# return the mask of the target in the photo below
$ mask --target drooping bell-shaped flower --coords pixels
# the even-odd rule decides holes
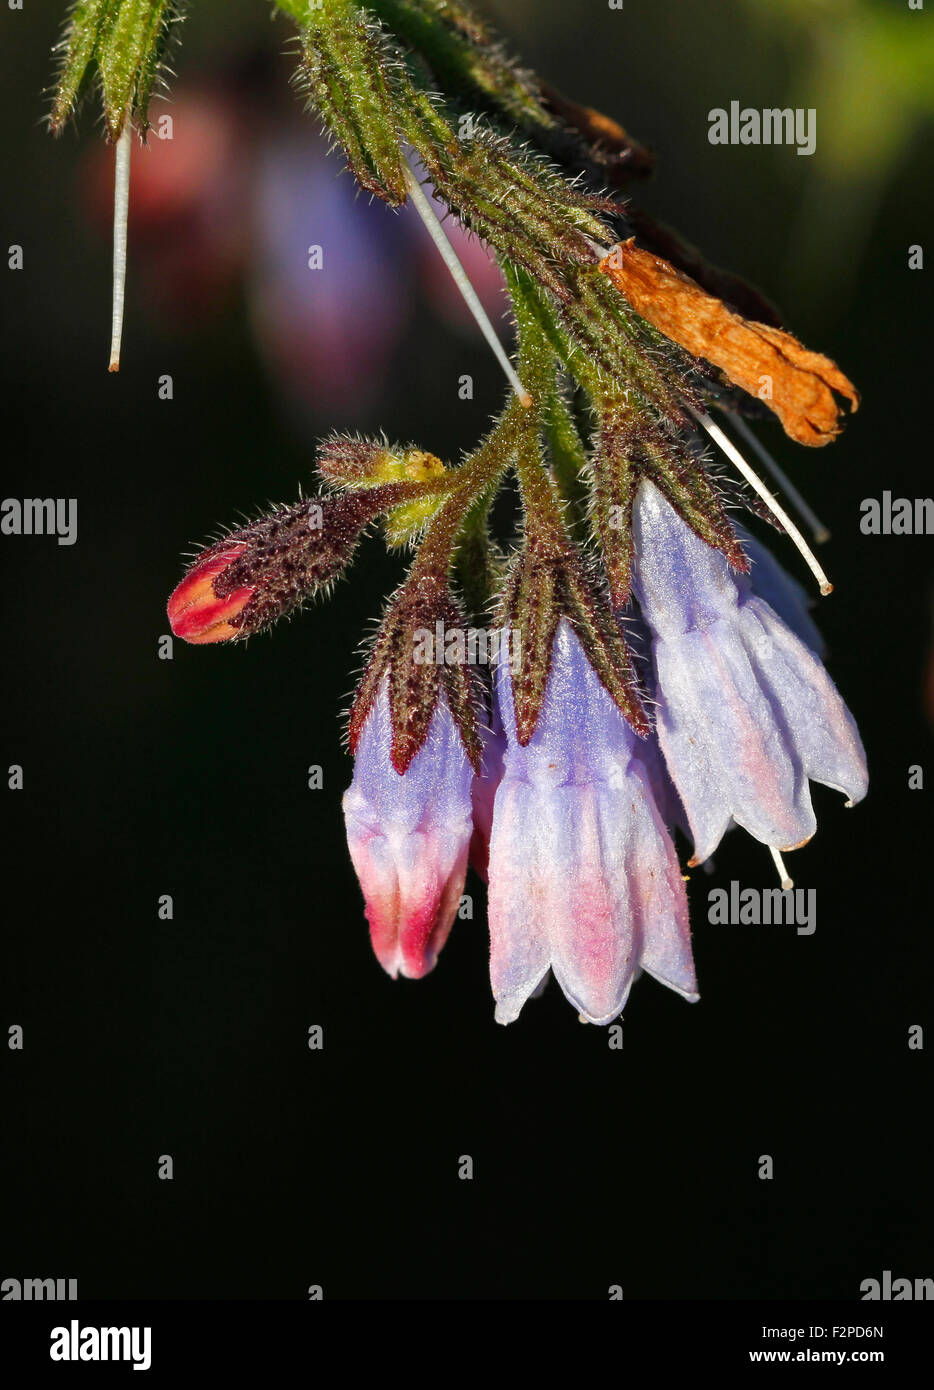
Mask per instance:
[[[551,669],[540,716],[525,746],[518,742],[508,666],[498,667],[496,692],[507,741],[503,777],[495,796],[489,863],[489,909],[492,985],[500,1023],[512,1022],[551,969],[568,999],[586,1020],[605,1025],[619,1014],[640,967],[690,1000],[697,998],[684,885],[675,851],[655,802],[649,772],[639,753],[641,744],[590,664],[568,622],[562,618],[555,635]]]
[[[474,771],[466,755],[461,735],[443,696],[438,701],[424,742],[402,775],[391,762],[393,734],[387,681],[373,702],[357,739],[353,780],[343,800],[349,850],[365,899],[373,949],[381,965],[393,977],[421,978],[432,969],[448,935],[458,909],[464,884],[472,829],[471,792]]]
[[[634,510],[634,586],[642,613],[651,630],[659,742],[687,814],[695,844],[695,864],[710,856],[733,819],[762,842],[778,850],[794,849],[811,838],[817,828],[809,790],[809,778],[844,792],[852,804],[865,796],[868,781],[864,751],[854,722],[820,660],[755,591],[748,577],[732,572],[725,557],[695,535],[653,485],[645,480],[639,487]]]

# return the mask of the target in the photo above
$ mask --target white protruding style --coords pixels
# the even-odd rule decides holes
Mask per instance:
[[[821,596],[827,596],[834,590],[832,585],[798,528],[732,442],[704,411],[692,411],[695,417],[775,515],[803,557],[818,583]]]
[[[527,409],[531,406],[532,400],[515,371],[480,301],[423,188],[407,163],[404,170],[406,181],[412,200],[459,290],[506,375],[521,404]]]
[[[113,240],[113,278],[112,323],[109,372],[119,372],[125,297],[130,164],[132,133],[130,122],[127,121],[116,144]]]
[[[830,531],[819,518],[778,463],[742,418],[737,415],[730,415],[732,425],[750,446],[786,493],[812,531],[815,543],[822,544],[830,539]]]
[[[776,848],[769,846],[771,856],[779,876],[782,890],[785,891],[791,890],[794,886],[794,882],[789,875],[783,861],[782,855]]]

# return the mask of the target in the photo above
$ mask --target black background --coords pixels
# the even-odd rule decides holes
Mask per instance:
[[[934,1276],[928,1208],[931,1051],[908,1051],[908,1027],[931,1022],[931,792],[908,790],[909,764],[934,777],[924,696],[932,606],[930,539],[860,535],[862,498],[929,493],[930,272],[908,272],[907,245],[931,240],[930,126],[915,122],[898,148],[865,152],[876,179],[849,191],[866,227],[842,213],[809,277],[795,274],[793,231],[808,200],[834,210],[834,170],[817,155],[709,146],[706,111],[733,98],[759,107],[826,95],[808,88],[799,30],[759,28],[741,4],[628,3],[622,15],[595,1],[582,6],[500,4],[497,18],[527,59],[571,95],[608,111],[660,151],[660,174],[640,200],[778,299],[803,341],[834,356],[862,390],[863,406],[837,445],[812,453],[765,434],[835,533],[824,557],[837,591],[820,606],[832,673],[860,724],[870,759],[871,795],[857,810],[816,787],[819,835],[792,863],[799,886],[817,889],[817,933],[706,924],[709,886],[773,881],[764,848],[737,834],[720,848],[715,879],[690,882],[701,1003],[693,1007],[644,979],[626,1007],[624,1051],[609,1051],[606,1030],[581,1026],[554,984],[507,1030],[493,1024],[481,888],[474,921],[457,924],[433,976],[392,983],[374,961],[343,836],[340,796],[351,775],[340,728],[363,636],[402,569],[371,540],[331,602],[242,649],[176,647],[172,662],[156,657],[181,552],[239,514],[311,485],[312,437],[331,428],[327,400],[311,400],[311,432],[280,406],[236,297],[209,322],[175,325],[134,294],[133,245],[123,372],[106,374],[110,249],[82,216],[82,155],[100,138],[94,107],[57,143],[41,124],[60,7],[37,3],[2,15],[3,245],[24,244],[25,270],[3,273],[4,495],[78,497],[78,544],[4,536],[4,766],[23,765],[25,790],[5,793],[5,924],[0,942],[0,1025],[25,1028],[25,1050],[0,1049],[3,1131],[0,1277],[77,1277],[81,1298],[303,1298],[314,1283],[331,1299],[600,1298],[619,1283],[630,1299],[856,1298],[865,1277]],[[478,437],[503,395],[495,365],[472,335],[454,333],[422,303],[373,409],[355,423],[454,457]],[[270,25],[262,4],[196,4],[175,68],[190,82],[265,52],[270,108],[318,138],[288,88],[287,24]],[[456,377],[467,370],[477,382],[475,401],[457,402]],[[172,373],[176,399],[158,401],[156,380]],[[157,920],[157,897],[174,895],[174,920]],[[156,1179],[160,1154],[174,1156],[174,1181]],[[307,1050],[309,1025],[324,1026],[324,1051]],[[306,789],[308,765],[324,768],[324,790]],[[761,1154],[774,1156],[775,1180],[757,1179]],[[461,1154],[474,1157],[474,1181],[457,1180]],[[907,17],[929,44],[929,15]]]

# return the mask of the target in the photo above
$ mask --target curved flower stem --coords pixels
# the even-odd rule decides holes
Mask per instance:
[[[553,477],[563,498],[570,508],[575,524],[586,523],[588,511],[588,492],[584,479],[588,465],[587,452],[570,408],[557,383],[545,407],[544,427]]]
[[[557,383],[558,361],[540,320],[537,306],[529,303],[524,292],[522,273],[507,264],[504,268],[517,322],[519,370],[533,397],[533,404],[528,413],[527,429],[516,456],[516,466],[529,532],[556,554],[566,552],[571,542],[559,492],[544,462],[541,444],[542,433],[547,429],[555,401],[560,400]]]
[[[413,581],[425,574],[447,573],[452,562],[455,546],[464,533],[465,522],[475,523],[477,506],[487,494],[491,495],[510,463],[516,464],[528,522],[543,538],[546,533],[559,549],[566,550],[568,538],[562,510],[542,460],[541,440],[546,404],[556,393],[558,363],[544,335],[538,330],[523,303],[520,284],[513,268],[505,262],[504,269],[519,329],[519,371],[527,394],[524,399],[513,396],[484,444],[460,466],[451,494],[430,523],[416,556],[411,575]]]
[[[461,533],[466,514],[470,513],[480,497],[495,488],[514,455],[523,422],[531,413],[514,396],[486,440],[457,470],[450,494],[429,524],[419,547],[411,572],[412,581],[425,574],[446,574],[451,566],[455,545]]]

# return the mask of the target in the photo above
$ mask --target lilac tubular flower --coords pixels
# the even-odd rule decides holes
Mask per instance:
[[[421,978],[433,968],[454,920],[463,890],[471,832],[471,787],[473,772],[444,696],[440,697],[424,744],[402,776],[389,761],[392,738],[388,689],[384,682],[361,731],[355,759],[353,781],[343,800],[349,849],[365,898],[373,949],[383,968],[393,977]]]
[[[566,619],[556,632],[550,676],[541,715],[527,747],[518,744],[508,667],[503,663],[497,670],[497,696],[507,741],[503,778],[495,797],[489,864],[489,915],[491,938],[491,975],[497,1022],[511,1023],[551,969],[568,999],[588,1022],[606,1024],[619,1014],[640,967],[693,1002],[697,997],[684,884],[674,849],[655,803],[649,773],[640,755],[640,742],[593,670]]]
[[[733,818],[756,838],[777,850],[797,848],[817,830],[809,789],[809,778],[847,793],[850,805],[865,796],[868,783],[865,756],[856,726],[820,661],[754,590],[747,577],[732,573],[724,556],[697,537],[652,484],[643,481],[636,497],[634,586],[642,612],[651,629],[657,692],[659,741],[687,814],[695,844],[694,864],[709,858]]]
[[[734,526],[752,567],[748,580],[741,576],[739,581],[751,584],[753,593],[766,602],[799,639],[819,657],[824,655],[825,643],[809,612],[810,605],[806,591],[780,564],[766,546],[739,525]]]

